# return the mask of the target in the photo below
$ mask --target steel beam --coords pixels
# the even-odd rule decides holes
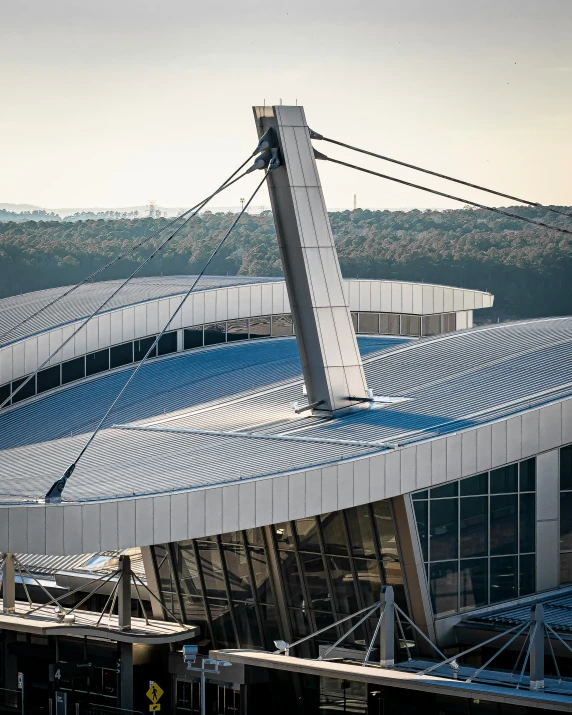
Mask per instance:
[[[253,107],[259,138],[271,130],[278,145],[281,164],[268,175],[268,185],[282,262],[309,402],[315,414],[330,414],[348,407],[367,404],[350,398],[368,399],[362,363],[343,286],[341,272],[303,108],[298,106],[275,106],[271,107]]]
[[[129,630],[131,627],[131,578],[130,557],[127,555],[121,555],[119,559],[118,606],[118,625],[121,630]]]
[[[381,590],[381,608],[383,611],[383,619],[381,623],[380,634],[380,666],[383,668],[393,668],[395,664],[395,638],[394,625],[395,621],[394,598],[394,591],[392,586],[383,586]]]
[[[543,690],[545,685],[544,662],[544,641],[545,637],[544,616],[544,609],[542,604],[538,603],[531,607],[530,622],[531,643],[530,646],[530,690]]]

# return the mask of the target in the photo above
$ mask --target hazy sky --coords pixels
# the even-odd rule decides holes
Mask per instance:
[[[252,104],[304,104],[310,125],[323,134],[544,203],[572,204],[572,0],[290,0],[259,2],[248,0],[0,0],[0,202],[29,203],[45,206],[123,206],[144,204],[150,197],[167,206],[190,206],[215,187],[255,148],[256,136],[251,108]],[[320,170],[329,207],[350,207],[356,193],[360,207],[453,206],[452,202],[321,162]],[[356,162],[471,198],[492,201],[483,195],[355,155]],[[218,206],[238,205],[240,197],[248,196],[258,178],[251,177],[216,201]],[[322,151],[343,159],[347,154],[332,146],[316,144]],[[269,203],[266,195],[254,203]]]

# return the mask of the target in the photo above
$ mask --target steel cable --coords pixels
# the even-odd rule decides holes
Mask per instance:
[[[567,229],[555,226],[531,219],[497,208],[488,206],[452,195],[381,173],[339,160],[320,154],[317,158],[350,168],[417,189],[479,208],[532,224],[533,225],[543,227],[554,231],[572,235],[572,230]]]
[[[315,132],[311,131],[311,138],[318,140],[322,140],[351,150],[418,171],[450,181],[476,189],[534,207],[542,208],[553,213],[572,218],[572,214],[567,213],[539,203],[523,199],[494,190],[430,170],[360,148],[323,136]]]

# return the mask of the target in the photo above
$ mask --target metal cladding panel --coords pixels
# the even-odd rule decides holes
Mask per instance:
[[[258,285],[250,286],[250,315],[254,316],[263,315],[262,304],[262,287]]]
[[[171,523],[171,511],[170,513],[171,497],[168,495],[154,497],[153,518],[154,540],[158,543],[167,543],[172,540],[170,527]]]
[[[558,588],[559,584],[559,570],[558,555],[554,546],[559,543],[559,529],[557,520],[547,521],[537,522],[536,547],[537,554],[542,554],[543,557],[537,559],[536,573],[536,591],[539,592]]]
[[[141,336],[150,334],[150,332],[147,328],[147,316],[146,305],[134,305],[134,314],[135,334]]]
[[[446,287],[443,290],[443,312],[451,312],[455,310],[454,303],[454,289]]]
[[[122,549],[130,547],[137,544],[136,537],[136,509],[134,501],[122,500],[118,502],[118,548]],[[186,513],[180,523],[187,527]],[[178,501],[182,502],[179,496],[177,496]]]
[[[536,517],[538,521],[558,519],[559,515],[559,450],[555,449],[538,455],[536,459],[537,484],[536,493]]]
[[[474,298],[473,299],[474,304],[473,307],[475,309],[479,309],[483,307],[483,294],[480,292],[475,291],[473,294]]]
[[[98,347],[107,347],[111,344],[110,329],[111,318],[110,314],[103,314],[98,317],[99,329],[99,343]],[[155,305],[155,312],[157,311],[157,307]]]
[[[371,286],[370,282],[365,280],[359,282],[359,310],[361,311],[368,312],[372,310],[371,305]]]
[[[288,505],[289,517],[292,520],[298,519],[306,516],[305,492],[306,484],[306,476],[305,472],[297,472],[289,476],[289,501]]]
[[[216,320],[216,291],[206,291],[204,294],[204,323],[213,322]]]
[[[0,352],[0,385],[11,380],[13,376],[12,366],[13,350],[13,346],[9,346],[9,347],[1,351]]]
[[[199,325],[207,322],[205,318],[205,293],[201,292],[194,296],[193,305],[193,315],[191,323],[193,325]]]
[[[16,553],[21,552],[28,553],[28,515],[29,509],[24,509],[19,513],[13,513],[10,517],[10,522],[8,546],[7,551]]]
[[[318,514],[322,513],[322,493],[321,470],[314,472],[307,473],[305,484],[306,491],[305,494],[305,502],[308,513],[313,514]]]
[[[187,538],[193,538],[206,535],[206,491],[191,491],[188,496],[188,531]]]
[[[83,542],[95,546],[94,551],[101,551],[101,504],[95,503],[82,505],[82,516],[83,538]]]
[[[327,412],[351,405],[350,396],[365,397],[366,384],[344,294],[339,264],[303,109],[299,107],[258,107],[254,109],[259,137],[271,127],[277,132],[284,164],[268,175],[268,182],[282,260],[306,385],[311,403],[317,403],[317,409]],[[346,345],[345,351],[354,350],[350,363],[352,384],[348,393],[348,376],[341,377],[337,370],[341,360],[338,342]],[[345,325],[336,321],[337,340],[332,339],[331,331],[334,321],[325,315],[335,307],[343,308],[349,315]]]
[[[387,282],[381,282],[380,287],[380,299],[381,303],[380,310],[383,312],[392,312],[392,292],[391,283]],[[352,307],[352,304],[350,300],[350,307]]]
[[[506,422],[502,421],[491,424],[491,431],[492,443],[491,452],[492,468],[497,467],[507,463],[507,441]]]
[[[432,442],[418,444],[416,451],[416,488],[419,489],[430,487],[432,483]]]
[[[433,313],[439,313],[444,312],[445,296],[445,288],[442,286],[434,286],[434,306]]]
[[[288,508],[289,502],[289,477],[285,476],[281,476],[271,480],[272,488],[272,499],[273,509],[272,513],[273,523],[280,523],[289,519],[289,512]]]
[[[432,484],[439,484],[445,482],[447,478],[447,449],[446,440],[435,440],[432,444],[432,451],[431,455],[432,461]]]
[[[462,311],[456,313],[456,330],[465,330],[468,326],[468,317],[466,312]]]
[[[539,415],[537,410],[533,412],[525,413],[522,416],[522,454],[523,458],[535,455],[539,450]]]
[[[417,460],[416,447],[414,446],[401,450],[401,478],[400,493],[407,493],[413,491],[417,488]]]
[[[434,313],[434,286],[428,285],[422,285],[422,314],[430,314]]]
[[[267,524],[269,516],[273,514],[273,480],[267,479],[257,480],[255,484],[255,511],[254,526],[262,526]]]
[[[322,505],[322,509],[324,513],[338,510],[338,470],[337,466],[329,466],[321,470]],[[318,477],[316,474],[314,478]]]
[[[423,314],[423,286],[419,284],[412,284],[412,312],[415,314]]]
[[[252,528],[255,522],[256,514],[256,486],[255,482],[244,482],[238,486],[239,523],[239,529]]]
[[[150,498],[136,500],[135,527],[136,544],[141,545],[148,545],[157,543],[154,538],[153,506],[154,500]]]
[[[403,312],[402,287],[402,283],[391,283],[391,306],[390,311],[392,312],[399,313]]]
[[[123,324],[122,313],[119,311],[114,311],[110,316],[110,343],[113,345],[120,343],[124,341],[123,332]],[[81,354],[77,350],[75,354]]]
[[[5,550],[8,551],[9,537],[9,531],[10,510],[7,508],[0,508],[0,543],[6,546]],[[20,550],[17,551],[21,552]]]
[[[82,512],[82,505],[70,505],[63,512],[63,542],[66,546],[65,551],[69,552],[69,545],[74,544],[77,553],[83,553]],[[43,553],[46,546],[45,540],[41,551],[34,550],[32,553]],[[46,507],[43,511],[49,513],[50,507]],[[132,545],[136,542],[132,540],[128,545]],[[44,524],[46,524],[46,516],[44,513]],[[133,509],[135,508],[135,503],[131,502]],[[31,518],[35,518],[35,513],[34,511]]]
[[[492,434],[490,425],[487,425],[477,430],[477,471],[485,471],[490,469],[492,465]]]
[[[151,302],[146,304],[146,323],[148,334],[155,334],[159,332],[159,317],[158,302]]]
[[[518,415],[507,420],[507,462],[513,462],[521,459],[522,453],[522,419],[520,415]]]
[[[562,404],[562,440],[564,444],[572,443],[572,401],[564,401]]]
[[[239,485],[230,485],[223,488],[222,493],[222,531],[225,533],[239,530]]]
[[[562,407],[560,403],[543,407],[539,412],[539,450],[543,451],[555,448],[562,443]]]
[[[338,466],[338,509],[343,508],[349,508],[354,506],[354,464],[351,462],[341,462]],[[307,481],[310,477],[307,473]]]
[[[465,291],[458,289],[453,289],[453,310],[458,311],[464,310],[464,297]]]
[[[239,296],[238,299],[238,317],[242,318],[252,316],[251,310],[250,291],[250,286],[243,286],[238,289]]]
[[[174,298],[169,299],[169,317],[166,319],[169,320],[170,316],[174,315],[173,319],[169,325],[169,330],[181,329],[183,327],[182,316],[182,308],[175,316],[175,311],[179,308],[185,296],[179,296]],[[185,302],[189,301],[191,296],[189,296]]]
[[[50,347],[49,346],[50,355],[53,355],[48,364],[50,366],[60,363],[62,360],[61,353],[58,349],[62,343],[63,330],[59,328],[49,333]],[[98,332],[98,327],[96,323],[92,325],[91,332]],[[17,348],[17,344],[12,347],[12,351]],[[90,332],[88,329],[88,339]],[[87,327],[89,329],[90,325],[89,323]],[[88,350],[89,348],[89,339],[88,341]]]
[[[44,552],[46,543],[46,508],[40,506],[27,509],[28,513],[28,532],[27,536],[28,540],[28,552],[31,554],[41,554]],[[76,507],[77,511],[81,507]]]
[[[101,542],[101,549],[105,551],[118,549],[118,502],[107,502],[100,505]]]
[[[446,461],[447,479],[448,481],[458,479],[460,474],[462,473],[462,437],[460,434],[456,434],[446,438],[446,453],[447,451]]]
[[[381,285],[380,281],[370,281],[370,291],[371,311],[377,312],[382,310],[381,303]]]
[[[171,541],[181,541],[188,538],[188,494],[180,493],[181,494],[171,495],[170,500],[170,537]]]
[[[135,307],[126,307],[121,312],[123,341],[133,340],[135,337]]]
[[[369,461],[370,465],[370,492],[371,500],[375,501],[383,499],[386,497],[386,455],[384,454],[372,456]]]
[[[413,311],[413,285],[409,283],[402,283],[402,312],[404,313],[411,314]]]
[[[356,505],[368,504],[371,500],[370,495],[370,460],[359,460],[354,463],[354,501]]]
[[[206,494],[205,511],[205,529],[208,535],[213,535],[222,533],[223,529],[222,498],[223,488],[213,488],[207,490]]]
[[[64,520],[60,509],[56,506],[46,507],[46,532],[45,553],[56,555],[62,555],[65,553],[64,548]],[[83,553],[83,545],[82,533],[80,537],[75,539],[76,549]],[[81,506],[82,514],[85,507]],[[17,513],[14,517],[18,518]],[[3,543],[7,543],[6,539]]]
[[[271,283],[272,297],[272,306],[271,310],[272,314],[280,314],[286,312],[284,306],[285,286],[281,283]]]
[[[461,470],[462,476],[468,476],[477,473],[477,437],[476,430],[470,430],[462,433],[462,438],[461,451],[462,461]]]
[[[228,296],[226,291],[213,291],[216,301],[216,320],[219,321],[226,320],[228,313],[228,301],[227,303]]]

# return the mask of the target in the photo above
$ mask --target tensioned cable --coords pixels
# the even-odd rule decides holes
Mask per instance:
[[[251,170],[248,170],[232,180],[228,180],[212,194],[200,204],[198,208],[167,238],[131,273],[105,301],[96,308],[72,334],[51,354],[39,365],[37,369],[26,378],[0,405],[0,410],[44,367],[86,326],[88,322],[100,312],[120,291],[133,277],[137,275],[152,258],[189,223],[189,222],[212,198],[223,190],[231,186],[245,176]],[[232,176],[236,175],[235,171]]]
[[[239,221],[246,211],[265,181],[269,171],[266,170],[263,178],[212,253],[199,274],[157,337],[135,369],[131,374],[103,416],[74,461],[68,468],[61,479],[56,482],[48,492],[47,497],[55,490],[61,494],[67,480],[71,475],[80,460],[94,440],[106,420],[126,390],[173,321],[215,257],[224,244]]]
[[[538,226],[547,228],[554,231],[572,235],[572,230],[567,229],[555,226],[531,219],[497,208],[488,206],[439,191],[420,185],[400,179],[339,160],[331,158],[320,153],[316,158],[334,163],[398,183],[443,197],[457,201],[483,209]]]
[[[0,336],[0,342],[8,335],[45,311],[86,283],[88,282],[122,259],[131,254],[154,238],[162,233],[172,226],[178,221],[202,205],[202,201],[184,212],[137,243],[129,249],[125,251],[83,279],[78,283],[72,286],[66,291],[27,317],[18,324],[11,327]],[[248,157],[242,165],[227,179],[227,183],[249,162],[252,157]]]
[[[402,166],[434,176],[492,194],[534,207],[542,208],[553,213],[572,218],[572,214],[567,213],[544,205],[540,203],[527,200],[510,195],[478,185],[446,175],[392,158],[363,149],[323,136],[316,132],[311,131],[311,138],[317,140],[322,140],[364,154],[371,156]]]

